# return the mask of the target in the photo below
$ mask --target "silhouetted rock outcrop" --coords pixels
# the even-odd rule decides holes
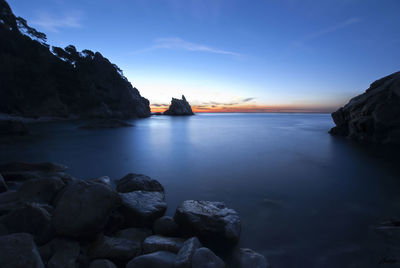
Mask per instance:
[[[330,134],[337,135],[346,136],[355,140],[391,144],[400,144],[400,72],[396,72],[371,84],[369,89],[364,93],[350,100],[350,102],[343,107],[331,114],[336,126],[330,130]]]
[[[66,117],[72,115],[77,115],[83,117],[145,117],[150,116],[149,101],[141,96],[138,90],[132,86],[118,67],[98,52],[93,52],[89,50],[78,52],[74,46],[70,45],[65,48],[53,47],[51,52],[46,42],[46,35],[28,26],[27,21],[14,15],[6,1],[0,0],[0,75],[1,79],[0,94],[0,113],[14,114],[22,116],[51,116]]]
[[[181,99],[172,98],[171,103],[171,104],[168,110],[164,112],[164,115],[194,115],[194,114],[189,103],[187,101],[183,94]]]

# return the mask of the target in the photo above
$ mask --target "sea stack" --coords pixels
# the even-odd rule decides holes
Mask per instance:
[[[400,144],[400,72],[397,72],[380,79],[372,83],[366,92],[350,100],[349,103],[342,107],[332,114],[332,118],[336,125],[330,131],[331,134],[345,136],[360,141],[364,141],[387,144]]]
[[[182,95],[182,99],[180,99],[172,98],[170,107],[169,108],[169,109],[164,112],[164,115],[194,115],[194,114],[189,103],[187,101],[184,95]]]

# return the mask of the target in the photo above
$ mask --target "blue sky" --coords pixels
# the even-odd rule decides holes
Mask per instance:
[[[376,79],[400,70],[400,21],[399,16],[400,0],[267,0],[263,1],[203,0],[79,0],[9,0],[10,5],[16,15],[24,17],[30,25],[47,34],[49,44],[63,47],[73,43],[80,51],[85,48],[100,52],[123,69],[125,75],[153,105],[168,104],[171,97],[179,97],[183,93],[193,105],[204,106],[215,105],[299,109],[314,111],[331,111],[347,102],[349,98],[362,92]]]

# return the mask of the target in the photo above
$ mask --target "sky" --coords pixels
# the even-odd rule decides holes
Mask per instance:
[[[344,105],[351,98],[365,91],[373,81],[400,70],[400,0],[253,0],[249,1],[219,0],[8,0],[15,15],[25,18],[31,26],[47,34],[49,45],[64,47],[72,43],[79,50],[88,49],[99,52],[121,68],[126,76],[142,95],[150,100],[152,111],[162,111],[166,109],[172,97],[180,98],[183,93],[196,112],[331,112]]]

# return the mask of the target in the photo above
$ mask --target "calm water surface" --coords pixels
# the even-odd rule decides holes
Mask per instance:
[[[13,161],[52,161],[65,164],[70,167],[69,173],[79,178],[89,178],[106,175],[116,180],[129,172],[144,173],[158,180],[166,187],[169,209],[166,213],[172,215],[177,205],[185,199],[222,200],[240,213],[243,227],[241,242],[242,247],[249,247],[266,255],[274,267],[398,267],[400,260],[396,236],[384,236],[374,230],[381,221],[400,215],[400,163],[396,148],[379,149],[369,146],[363,146],[345,139],[330,136],[327,132],[333,125],[330,116],[325,114],[201,114],[193,117],[172,117],[160,116],[132,121],[135,127],[92,131],[77,129],[82,122],[39,123],[32,125],[32,135],[11,140],[1,139],[0,144],[0,162]]]

